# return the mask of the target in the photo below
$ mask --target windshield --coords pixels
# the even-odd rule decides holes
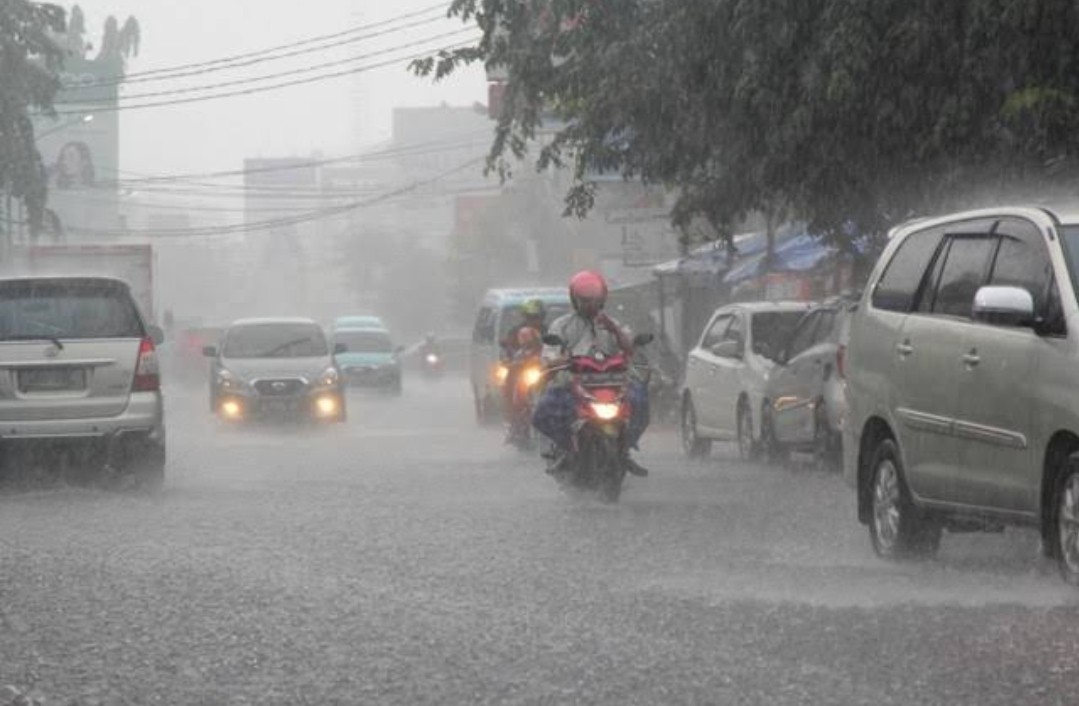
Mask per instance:
[[[0,340],[25,340],[38,338],[79,339],[106,338],[140,338],[145,334],[133,302],[122,287],[115,283],[85,282],[15,282],[0,285]]]
[[[1079,225],[1063,226],[1059,231],[1064,249],[1069,270],[1075,290],[1079,295]]]
[[[514,328],[525,322],[520,312],[520,305],[511,305],[504,308],[500,324],[499,339],[504,338]],[[546,309],[545,324],[549,326],[553,322],[570,311],[570,305],[567,303],[545,303]]]
[[[795,311],[758,313],[753,316],[752,323],[752,329],[753,351],[759,355],[769,358],[774,359],[787,344],[794,330],[805,314],[801,309]]]
[[[289,358],[318,357],[328,355],[328,349],[325,337],[319,326],[312,324],[296,324],[268,323],[235,327],[227,333],[223,356],[230,358]]]
[[[340,331],[334,334],[335,344],[345,344],[348,352],[369,353],[391,353],[393,349],[392,341],[386,333],[378,331]]]

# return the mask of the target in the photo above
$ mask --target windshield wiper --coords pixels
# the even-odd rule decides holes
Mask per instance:
[[[313,340],[310,336],[305,337],[285,342],[276,346],[268,351],[262,352],[253,356],[254,358],[274,357],[276,353],[282,350],[305,342],[309,342]]]
[[[34,334],[23,334],[19,335],[4,336],[1,340],[8,341],[48,341],[54,344],[59,350],[63,350],[64,346],[60,339],[54,336]]]

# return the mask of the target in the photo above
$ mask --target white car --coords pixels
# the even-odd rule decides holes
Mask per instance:
[[[689,353],[682,393],[681,431],[684,450],[689,457],[707,456],[713,440],[737,440],[741,458],[748,460],[757,457],[761,450],[770,447],[769,440],[771,418],[765,395],[768,377],[775,365],[775,359],[786,346],[791,334],[810,307],[808,302],[754,302],[728,305],[717,310],[705,328],[698,345]]]

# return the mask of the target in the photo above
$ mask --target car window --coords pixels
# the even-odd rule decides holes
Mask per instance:
[[[88,281],[68,282],[46,282],[21,281],[5,283],[0,287],[0,340],[11,340],[43,338],[83,339],[102,338],[140,338],[144,336],[144,330],[135,305],[127,290],[117,283]]]
[[[889,262],[872,295],[872,305],[879,309],[901,312],[910,311],[916,297],[927,267],[938,248],[944,233],[943,228],[935,228],[912,233],[901,243]]]
[[[702,338],[700,347],[710,351],[717,344],[722,341],[728,327],[732,319],[732,315],[726,314],[718,317],[709,325]]]
[[[974,296],[985,280],[987,266],[995,244],[994,240],[987,234],[964,235],[950,235],[944,262],[936,289],[932,294],[932,304],[929,309],[932,313],[952,316],[971,317]]]
[[[815,330],[812,345],[817,345],[825,342],[834,341],[836,338],[836,330],[837,311],[834,309],[827,309],[820,312],[820,320]]]
[[[820,318],[819,312],[810,312],[802,318],[792,336],[787,352],[787,358],[792,359],[809,348],[813,343]]]
[[[349,352],[372,353],[391,353],[393,349],[392,340],[386,332],[375,330],[359,330],[355,331],[345,330],[334,333],[334,340],[336,344],[344,344]]]
[[[520,312],[521,308],[519,303],[502,307],[498,328],[499,340],[505,339],[513,329],[523,323],[524,319]],[[546,309],[545,322],[548,325],[570,311],[569,303],[548,303],[544,304]]]
[[[795,311],[761,312],[754,314],[752,318],[752,340],[753,351],[757,354],[772,359],[777,358],[783,349],[789,345],[791,335],[805,314],[804,309]]]
[[[999,239],[999,245],[989,281],[991,285],[1020,287],[1029,291],[1034,300],[1036,312],[1044,313],[1052,278],[1052,266],[1043,235],[1033,223],[1019,219],[1003,219],[995,232]]]
[[[329,354],[326,339],[321,329],[313,324],[274,323],[247,324],[234,327],[227,332],[223,352],[224,356],[230,358],[292,358],[325,356]]]
[[[482,307],[478,313],[475,327],[473,333],[473,341],[478,344],[491,343],[494,339],[494,330],[493,309],[489,307]]]

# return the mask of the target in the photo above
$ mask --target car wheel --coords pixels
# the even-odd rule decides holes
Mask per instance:
[[[681,437],[683,449],[687,457],[693,459],[706,458],[711,450],[712,443],[710,439],[700,437],[698,432],[696,412],[692,400],[687,398],[683,406],[681,422]]]
[[[739,455],[743,461],[752,461],[757,459],[759,448],[754,440],[752,416],[748,405],[744,402],[740,402],[737,413],[737,439]]]
[[[890,560],[926,557],[935,554],[940,544],[942,529],[939,524],[923,516],[913,504],[905,484],[899,453],[894,441],[886,438],[879,442],[873,455],[870,496],[872,504],[872,511],[869,528],[873,547],[879,557]]]
[[[1079,586],[1079,458],[1074,456],[1069,458],[1064,472],[1060,475],[1054,492],[1053,513],[1054,522],[1053,535],[1053,553],[1057,559],[1062,576],[1066,582],[1074,586]]]

